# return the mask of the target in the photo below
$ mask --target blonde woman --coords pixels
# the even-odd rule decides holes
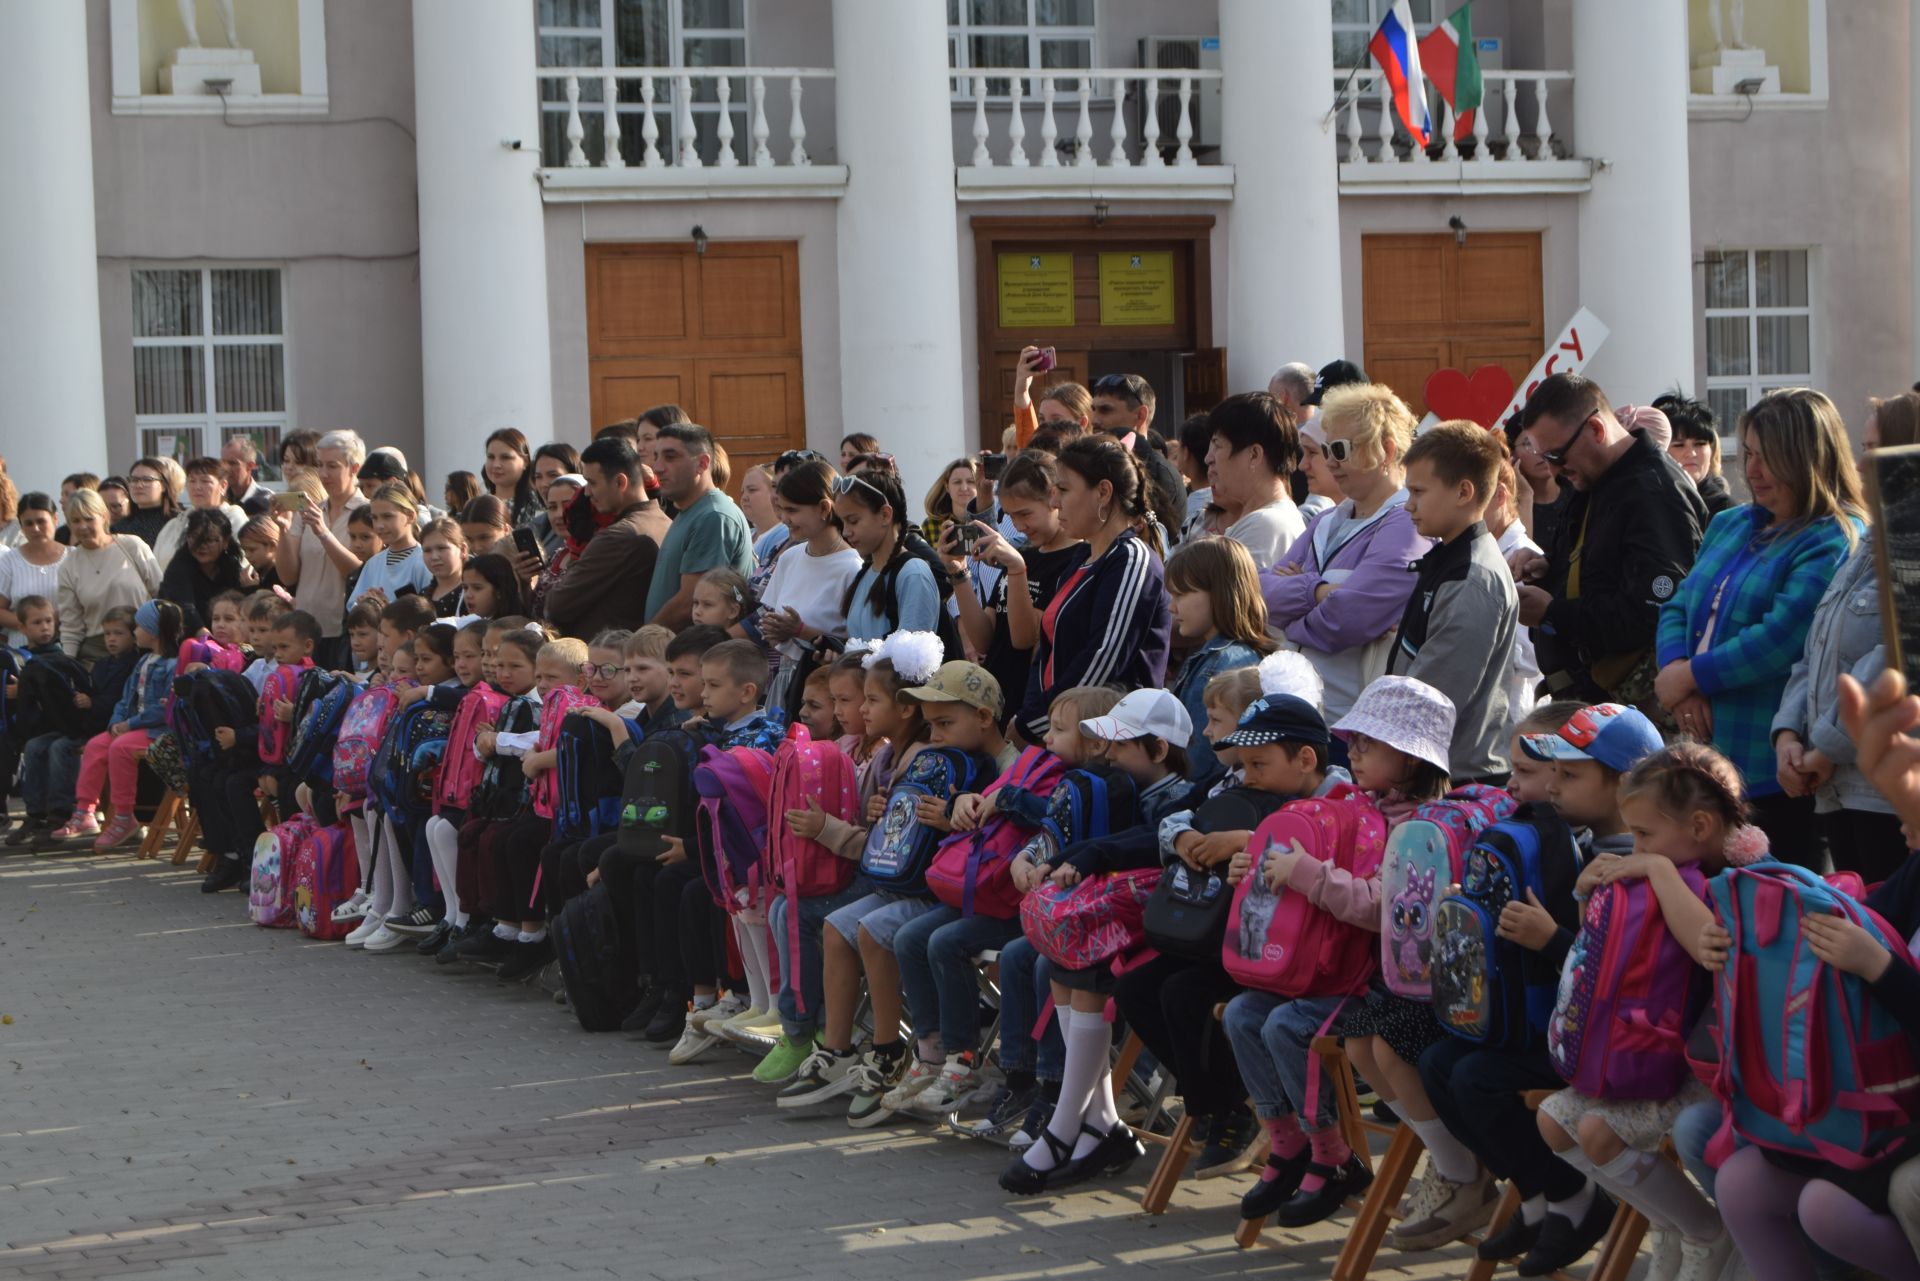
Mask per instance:
[[[162,575],[147,543],[135,534],[115,534],[110,530],[107,507],[95,490],[78,489],[66,500],[65,511],[72,544],[61,562],[57,583],[57,602],[62,646],[68,654],[90,664],[106,655],[102,622],[107,612],[120,605],[136,610],[155,595]]]

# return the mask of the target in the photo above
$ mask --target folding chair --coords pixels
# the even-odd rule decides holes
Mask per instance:
[[[1163,1152],[1141,1198],[1142,1209],[1151,1215],[1164,1213],[1189,1161],[1202,1150],[1202,1145],[1194,1140],[1193,1133],[1197,1125],[1197,1118],[1184,1111],[1170,1135],[1163,1136],[1136,1129],[1136,1135],[1144,1142],[1162,1146]],[[1265,1160],[1269,1141],[1263,1129],[1248,1150],[1248,1159],[1255,1164]],[[1222,1018],[1225,1006],[1221,1003],[1214,1006],[1212,1015],[1216,1022]]]

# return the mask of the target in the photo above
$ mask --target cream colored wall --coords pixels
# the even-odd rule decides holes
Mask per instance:
[[[252,51],[261,69],[263,93],[294,94],[301,92],[297,0],[233,0],[236,30],[242,47]],[[150,95],[160,93],[159,71],[175,50],[187,44],[185,28],[181,21],[177,0],[140,0],[139,22],[140,34],[139,56],[141,93]],[[203,47],[224,48],[226,38],[218,5],[211,0],[195,0],[198,32]]]
[[[1743,32],[1747,44],[1765,50],[1769,63],[1779,68],[1783,93],[1809,93],[1811,85],[1807,0],[1746,0]],[[1714,49],[1707,6],[1720,3],[1725,15],[1732,0],[1689,0],[1690,51],[1696,58]],[[1731,38],[1730,27],[1725,34]]]

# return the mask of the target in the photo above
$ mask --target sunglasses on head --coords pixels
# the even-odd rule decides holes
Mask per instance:
[[[1092,394],[1116,394],[1138,401],[1141,397],[1135,387],[1134,376],[1123,374],[1105,375],[1094,381],[1090,389]]]
[[[850,473],[837,477],[833,482],[832,491],[835,498],[846,496],[856,486],[864,487],[884,504],[891,502],[886,493],[857,473]]]
[[[784,469],[811,461],[823,459],[823,455],[811,449],[797,449],[785,451],[776,458],[773,465],[777,469]]]

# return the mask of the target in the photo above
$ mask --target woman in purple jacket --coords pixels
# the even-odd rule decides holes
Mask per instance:
[[[1345,500],[1314,518],[1279,563],[1260,578],[1271,622],[1308,656],[1325,681],[1324,708],[1329,721],[1345,713],[1368,683],[1385,672],[1392,637],[1416,581],[1410,567],[1431,545],[1417,533],[1405,507],[1403,455],[1412,442],[1415,420],[1407,406],[1385,385],[1358,383],[1328,392],[1318,420],[1326,438],[1325,457]]]

